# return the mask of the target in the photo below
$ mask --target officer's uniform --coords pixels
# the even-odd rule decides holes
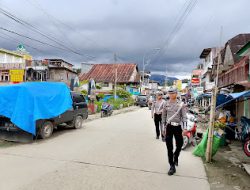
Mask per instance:
[[[181,128],[182,123],[186,123],[187,119],[186,114],[186,110],[183,104],[180,100],[176,100],[176,102],[171,102],[169,99],[164,105],[162,116],[162,122],[165,128],[166,143],[168,151],[168,157],[170,166],[173,170],[175,173],[175,164],[177,167],[178,163],[178,159],[183,143],[182,130],[182,126]],[[176,149],[174,153],[173,152],[173,136],[175,137],[176,143]],[[177,93],[177,89],[173,88],[169,88],[169,93]],[[178,112],[174,118],[170,118],[177,112]],[[170,122],[169,119],[170,119],[172,120]]]
[[[165,102],[162,98],[159,102],[159,100],[154,101],[152,105],[151,112],[152,117],[154,118],[156,133],[156,138],[159,139],[160,133],[161,132],[162,139],[164,142],[164,137],[162,133],[162,115],[163,107]],[[164,94],[161,92],[157,92],[157,96],[161,96]]]

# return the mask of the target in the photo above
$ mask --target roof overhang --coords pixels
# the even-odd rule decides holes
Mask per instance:
[[[245,44],[236,54],[239,56],[250,56],[250,42],[249,42]]]
[[[23,55],[16,53],[15,52],[4,49],[0,48],[0,52],[4,53],[18,57],[23,58]]]
[[[203,59],[207,57],[211,51],[211,48],[206,48],[205,50],[204,48],[200,56],[200,59]]]

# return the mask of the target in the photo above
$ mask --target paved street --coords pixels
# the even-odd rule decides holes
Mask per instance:
[[[0,149],[0,190],[14,190],[18,189],[25,190],[81,190],[94,189],[109,190],[113,189],[128,190],[155,190],[166,189],[177,190],[181,189],[190,190],[196,189],[203,190],[208,190],[209,186],[203,164],[200,158],[193,157],[190,151],[183,151],[181,154],[180,163],[176,175],[171,177],[167,175],[168,166],[166,149],[165,144],[160,141],[155,139],[153,121],[150,117],[150,112],[145,108],[136,111],[118,115],[107,118],[95,120],[85,124],[85,128],[78,130],[69,130],[64,133],[60,133],[48,140],[4,149]]]

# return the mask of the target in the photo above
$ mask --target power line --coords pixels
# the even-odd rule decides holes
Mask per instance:
[[[47,17],[53,25],[54,25],[64,38],[67,38],[68,40],[66,41],[71,45],[69,46],[73,47],[73,45],[69,39],[68,38],[68,35],[65,34],[58,25],[58,21],[59,23],[58,19],[56,19],[53,15],[49,14],[46,10],[42,8],[39,2],[34,0],[30,1],[31,0],[27,0],[25,1],[34,7],[39,10],[46,16],[47,16]]]
[[[83,39],[83,38],[92,43],[96,45],[94,46],[98,46],[104,50],[105,50],[113,55],[114,50],[106,48],[107,47],[102,46],[99,44],[94,40],[87,37],[78,31],[74,30],[76,29],[74,28],[68,24],[67,24],[49,13],[48,11],[44,9],[40,3],[36,0],[30,1],[32,0],[26,0],[26,2],[27,2],[33,6],[37,9],[41,11],[44,15],[46,15],[49,19],[56,27],[61,33],[63,33],[55,22],[52,21],[52,19],[55,20],[55,21],[63,26],[64,26],[69,29],[76,32],[77,33],[81,36],[81,39]]]
[[[31,48],[39,52],[42,52],[40,51],[45,52],[42,50],[27,44],[23,42],[18,39],[11,36],[2,32],[0,32],[1,36],[0,37],[7,40],[11,40],[16,43],[21,43],[27,47]],[[5,36],[6,36],[9,38],[3,37]],[[2,36],[3,34],[4,36]]]
[[[42,32],[37,28],[31,24],[17,17],[11,13],[7,11],[3,10],[5,9],[0,8],[0,12],[7,17],[24,26],[27,28],[27,27],[34,32],[35,32],[50,40],[51,41],[52,41],[57,44],[63,47],[67,50],[75,54],[86,57],[91,58],[94,56],[85,55],[87,54],[82,54],[74,50],[73,49],[66,46],[61,42],[59,41],[55,38],[46,34],[45,34]]]
[[[161,47],[160,51],[155,55],[154,61],[158,60],[161,57],[160,54],[165,54],[165,52],[169,47],[171,43],[175,38],[177,34],[180,30],[184,24],[187,18],[190,14],[195,6],[196,6],[197,2],[197,0],[191,0],[188,2],[187,0],[186,3],[184,5],[185,8],[182,9],[185,9],[180,11],[183,13],[181,13],[179,18],[174,26],[173,30],[171,31]]]
[[[29,37],[24,35],[8,29],[1,27],[0,26],[0,30],[6,31],[6,32],[14,34],[27,39],[37,42],[41,44],[45,45],[58,49],[65,51],[66,50],[67,52],[67,49],[66,49],[59,47],[53,45],[42,41],[38,40],[34,38]]]

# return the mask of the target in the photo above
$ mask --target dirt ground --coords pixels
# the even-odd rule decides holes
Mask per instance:
[[[224,147],[220,149],[214,157],[212,163],[204,163],[206,169],[210,184],[211,190],[249,190],[250,188],[250,177],[244,169],[243,165],[241,164],[250,164],[250,158],[245,155],[242,149],[240,142],[235,141],[237,142],[234,142],[229,146]]]
[[[5,148],[16,145],[16,143],[4,141],[0,140],[0,148]]]

